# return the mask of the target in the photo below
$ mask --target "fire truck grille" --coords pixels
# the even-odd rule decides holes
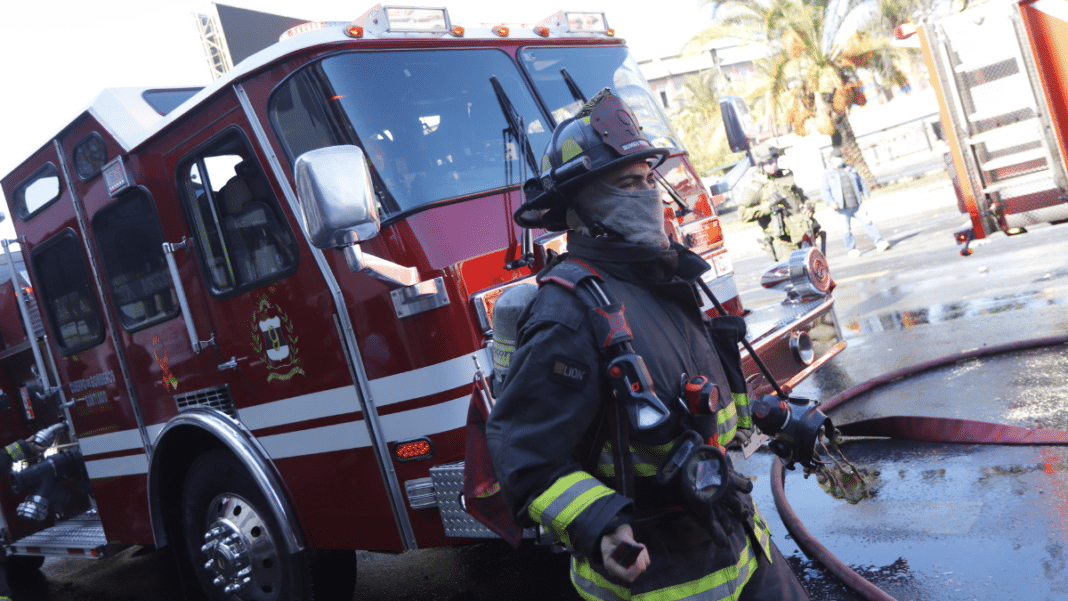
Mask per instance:
[[[237,420],[236,410],[228,385],[218,386],[175,396],[177,407],[179,412],[195,408],[210,408],[221,412]]]

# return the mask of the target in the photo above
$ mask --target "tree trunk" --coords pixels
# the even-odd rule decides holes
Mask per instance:
[[[862,178],[870,189],[874,188],[877,182],[865,160],[848,119],[849,116],[835,113],[835,132],[832,136],[832,146],[841,149],[844,162],[856,168]]]

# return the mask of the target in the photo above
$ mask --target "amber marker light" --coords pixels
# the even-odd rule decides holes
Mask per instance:
[[[458,37],[463,37],[465,32],[464,27],[460,26],[453,26],[451,32],[453,36]]]
[[[362,38],[364,34],[364,30],[362,26],[356,25],[350,25],[345,31],[346,35],[353,38]]]
[[[433,446],[430,440],[426,438],[420,438],[414,440],[398,442],[394,445],[393,453],[398,462],[406,462],[427,459],[433,456]]]
[[[549,37],[550,33],[549,27],[542,26],[538,26],[533,29],[534,33],[542,37]]]
[[[508,37],[510,30],[507,26],[499,25],[492,28],[493,33],[501,37]]]

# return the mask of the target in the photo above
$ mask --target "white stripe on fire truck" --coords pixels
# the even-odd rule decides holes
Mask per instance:
[[[338,388],[294,397],[238,410],[240,421],[251,430],[255,430],[302,421],[357,412],[361,410],[352,386]]]
[[[276,459],[360,448],[370,446],[370,439],[363,420],[262,437],[257,438],[271,458]],[[387,441],[403,440],[440,433],[463,427],[466,423],[470,394],[450,401],[379,417]]]
[[[383,406],[435,394],[470,384],[476,369],[470,353],[438,364],[373,380],[369,384],[376,406]],[[238,410],[240,420],[250,431],[361,411],[351,387],[347,386],[281,400]],[[359,421],[259,438],[272,443],[274,451],[268,450],[272,457],[278,458],[370,446],[365,426]],[[466,421],[467,402],[469,395],[459,399],[423,408],[380,417],[388,441],[439,433],[461,427]],[[132,429],[81,438],[79,441],[84,457],[144,447],[139,430]],[[135,471],[111,475],[127,475],[147,472],[147,466],[143,469],[137,468],[130,457],[103,460],[109,465],[126,465],[123,469]],[[165,423],[147,426],[150,441],[154,444]],[[476,353],[485,370],[491,365],[488,351],[482,350]],[[323,436],[324,441],[308,441],[304,439]],[[309,450],[319,446],[328,449],[321,451]]]
[[[79,442],[82,455],[86,456],[138,448],[143,449],[144,444],[138,429],[127,430],[80,438]]]
[[[470,353],[441,363],[369,381],[373,402],[379,407],[436,394],[471,384],[476,370]],[[251,431],[320,418],[331,417],[360,411],[353,389],[347,386],[267,403],[238,410],[240,419]],[[483,368],[488,370],[491,364],[488,352],[482,349],[476,353]]]
[[[262,437],[258,439],[271,458],[276,459],[360,448],[371,446],[364,420],[357,421]],[[380,417],[387,441],[402,440],[431,435],[464,427],[471,396],[465,395],[451,401]],[[147,454],[136,454],[128,456],[86,461],[86,468],[91,479],[146,474],[148,467]],[[133,437],[140,441],[137,429],[82,439],[83,454],[90,455],[84,450],[87,441],[95,454],[120,450],[109,443],[129,445],[127,438]],[[153,440],[163,425],[151,426]],[[137,448],[139,444],[122,448]]]
[[[487,376],[492,365],[490,356],[486,348],[474,353],[468,354],[440,363],[422,368],[376,379],[369,382],[372,398],[377,407],[431,395],[471,384],[476,370],[471,354],[476,354]]]
[[[104,459],[86,461],[85,466],[90,479],[95,479],[144,474],[148,473],[148,458],[144,453],[134,455]]]

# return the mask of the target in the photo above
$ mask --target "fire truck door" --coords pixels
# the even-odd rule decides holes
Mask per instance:
[[[105,309],[102,274],[91,257],[96,253],[89,234],[89,220],[75,187],[59,142],[54,143],[25,164],[30,172],[21,181],[30,184],[25,193],[42,184],[55,197],[19,207],[16,226],[49,343],[45,363],[56,367],[62,391],[50,398],[50,402],[68,401],[72,426],[78,438],[108,541],[131,542],[152,540],[146,512],[130,508],[129,499],[145,497],[148,439],[137,400],[133,394],[119,332],[110,312]],[[72,498],[61,511],[72,516],[89,508],[88,499]],[[50,425],[31,420],[30,429]],[[58,406],[49,415],[58,415]],[[50,384],[57,385],[50,373]]]
[[[310,419],[310,413],[322,409],[312,398],[303,403],[299,412],[283,409],[284,401],[352,385],[334,320],[331,299],[313,258],[297,242],[298,225],[279,200],[281,196],[249,131],[244,113],[231,109],[208,131],[182,143],[165,157],[167,171],[175,174],[184,225],[182,236],[190,241],[199,277],[189,293],[190,302],[203,306],[209,327],[197,333],[203,340],[211,336],[220,356],[215,372],[226,375],[231,383],[235,406],[243,422],[254,431],[259,427],[294,428],[293,424]],[[335,404],[334,415],[358,413],[358,401],[353,398]],[[271,455],[274,459],[296,450],[291,447]]]

